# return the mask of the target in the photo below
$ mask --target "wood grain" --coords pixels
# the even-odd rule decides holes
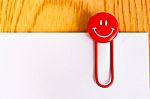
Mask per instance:
[[[150,31],[150,0],[0,0],[0,31],[3,32],[39,32],[44,31],[48,32],[57,31],[86,31],[86,25],[89,18],[89,17],[98,12],[100,12],[105,11],[110,13],[116,17],[119,23],[120,27],[120,31],[127,32],[125,31],[132,32],[141,32],[146,31],[144,32]]]

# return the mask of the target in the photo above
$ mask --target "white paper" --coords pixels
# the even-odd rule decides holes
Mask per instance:
[[[0,36],[0,99],[149,99],[149,80],[148,39],[148,33],[119,33],[114,41],[114,65],[115,73],[114,82],[111,87],[105,89],[101,88],[94,82],[93,77],[94,60],[93,47],[93,42],[87,33],[49,33],[39,33],[35,34],[29,33],[1,33]],[[100,47],[99,49],[102,53],[106,50],[100,50],[105,47]],[[103,75],[103,80],[106,80],[104,76],[107,77],[107,73]],[[102,54],[101,59],[106,56]],[[101,68],[105,69],[105,65]],[[105,64],[105,62],[102,63]]]

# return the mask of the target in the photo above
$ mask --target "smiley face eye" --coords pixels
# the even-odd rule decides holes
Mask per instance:
[[[106,19],[105,21],[105,26],[109,25],[108,24],[108,21]]]
[[[100,21],[100,26],[104,25],[103,24],[103,21],[101,19]],[[105,26],[109,25],[108,24],[108,21],[106,19],[105,21]]]
[[[100,26],[102,26],[102,20],[100,20]]]

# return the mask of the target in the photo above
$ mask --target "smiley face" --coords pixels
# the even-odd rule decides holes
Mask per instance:
[[[110,33],[106,33],[106,35],[102,35],[102,33],[99,33],[95,30],[97,30],[97,27],[94,27],[92,28],[95,34],[100,37],[105,38],[110,36],[111,34],[112,36],[112,32],[113,33],[115,29],[112,27],[111,28],[110,27],[111,31]],[[107,27],[108,23],[108,20],[105,20],[104,26]],[[100,26],[103,26],[103,20],[100,20]],[[108,28],[108,29],[109,29],[110,28]],[[105,30],[105,29],[104,28],[104,30]],[[104,33],[104,32],[103,31],[103,33]]]
[[[117,35],[118,31],[118,25],[117,21],[114,16],[111,15],[107,13],[103,12],[104,13],[99,13],[91,17],[88,23],[88,31],[90,35],[95,41],[103,43],[109,42]]]

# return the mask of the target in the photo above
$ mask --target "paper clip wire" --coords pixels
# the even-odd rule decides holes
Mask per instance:
[[[94,44],[95,48],[95,66],[94,70],[95,80],[96,83],[99,87],[106,88],[112,85],[112,84],[114,80],[114,61],[113,57],[114,59],[113,50],[113,39],[110,43],[110,75],[109,73],[110,77],[109,75],[109,80],[108,84],[104,85],[106,84],[101,84],[98,79],[98,42],[95,42],[95,46]]]

